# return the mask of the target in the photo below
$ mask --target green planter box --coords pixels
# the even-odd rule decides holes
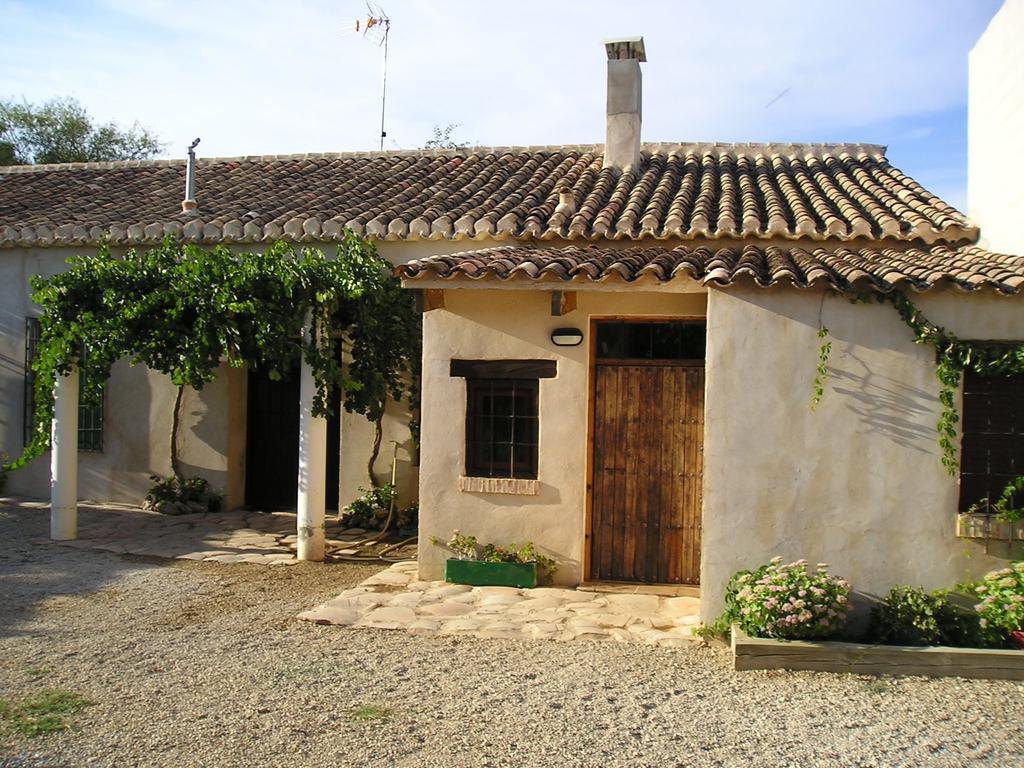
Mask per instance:
[[[480,586],[504,586],[526,588],[536,587],[537,582],[537,567],[535,563],[524,564],[518,563],[496,563],[468,560],[448,559],[445,566],[444,577],[446,582]]]

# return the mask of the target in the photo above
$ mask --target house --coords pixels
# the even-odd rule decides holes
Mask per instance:
[[[988,488],[1023,460],[1019,441],[1008,462],[990,472],[964,450],[969,482],[946,474],[934,429],[940,415],[934,351],[919,344],[891,306],[850,303],[858,295],[905,291],[927,316],[967,339],[1022,340],[1024,261],[893,166],[880,146],[856,144],[642,144],[641,139],[643,39],[608,41],[608,106],[605,145],[204,159],[195,166],[195,207],[182,206],[184,161],[150,161],[0,169],[0,392],[0,451],[19,452],[24,424],[24,360],[31,356],[31,307],[25,288],[29,275],[58,271],[67,256],[91,250],[105,233],[116,251],[153,244],[169,233],[189,242],[255,249],[280,239],[330,249],[346,228],[374,241],[408,287],[423,293],[422,445],[417,468],[403,405],[390,406],[384,440],[399,443],[399,486],[407,498],[419,487],[422,578],[439,578],[445,552],[426,543],[457,528],[495,543],[531,540],[560,561],[559,582],[620,581],[701,586],[703,615],[716,614],[725,582],[734,571],[778,555],[826,561],[861,589],[879,592],[898,582],[943,587],[999,561],[1012,548],[957,538],[957,513],[975,490]],[[226,490],[228,504],[287,505],[295,496],[299,393],[250,371],[224,369],[215,383],[189,396],[181,455],[189,471]],[[108,381],[104,412],[79,419],[79,497],[137,502],[152,472],[169,473],[166,445],[174,389],[160,374],[119,364]],[[327,482],[343,505],[364,484],[372,427],[362,418],[342,413],[329,435]],[[44,497],[50,481],[44,459],[10,477],[13,493]],[[995,81],[1010,48],[972,59],[972,80]],[[1015,153],[987,155],[972,172],[1003,179]],[[984,124],[988,140],[1011,146],[1009,134],[972,112],[972,131]],[[1009,3],[989,32],[1019,24],[1021,3]],[[833,345],[819,378],[823,327]],[[979,406],[1021,409],[1020,400]],[[816,382],[824,389],[819,404],[810,408]],[[391,457],[384,451],[376,468],[383,475]]]
[[[459,531],[495,542],[533,540],[559,561],[561,582],[614,581],[702,585],[702,615],[719,613],[725,584],[734,572],[780,556],[826,562],[865,593],[883,593],[896,583],[945,588],[1021,552],[1021,545],[958,539],[957,513],[1024,470],[1024,377],[1018,375],[990,388],[969,370],[955,399],[965,412],[960,470],[952,477],[943,466],[935,428],[941,414],[935,350],[920,343],[890,304],[850,302],[863,295],[903,292],[930,319],[965,339],[1024,341],[1024,258],[981,248],[1021,248],[1021,203],[997,212],[1017,241],[986,242],[979,227],[889,164],[882,147],[862,145],[644,145],[639,142],[642,39],[608,43],[608,149],[565,175],[558,198],[512,213],[499,206],[472,225],[479,237],[532,235],[531,239],[420,259],[397,267],[406,287],[424,289],[422,452],[420,471],[421,541]],[[1022,3],[1010,3],[1002,10],[971,59],[971,84],[1002,82],[1001,109],[1021,122],[1024,78],[1002,78],[1010,62],[1020,71],[1007,31],[1023,26]],[[994,112],[971,110],[972,138],[983,134],[987,152],[972,157],[972,177],[988,178],[986,205],[1009,187],[1013,127]],[[439,578],[445,552],[421,546],[420,576]],[[816,381],[823,327],[832,345],[824,376]],[[811,407],[816,383],[824,386],[817,407]]]

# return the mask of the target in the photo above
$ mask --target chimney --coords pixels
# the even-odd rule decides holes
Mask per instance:
[[[642,80],[640,63],[646,61],[643,37],[632,37],[604,41],[608,60],[606,136],[604,159],[604,167],[612,167],[621,170],[638,164],[640,157],[640,146],[642,99]]]
[[[188,149],[188,157],[186,170],[185,197],[182,202],[182,212],[190,212],[195,210],[197,206],[195,198],[195,162],[196,164],[195,149],[201,140],[197,137],[191,144]]]

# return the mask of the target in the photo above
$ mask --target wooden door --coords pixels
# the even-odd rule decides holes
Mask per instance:
[[[589,535],[589,579],[655,583],[699,584],[703,424],[704,367],[700,365],[644,364],[597,364],[595,368],[592,499]]]

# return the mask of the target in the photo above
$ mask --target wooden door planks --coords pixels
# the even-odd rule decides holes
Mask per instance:
[[[600,364],[594,369],[593,472],[590,529],[590,579],[699,584],[704,372],[702,366]]]

